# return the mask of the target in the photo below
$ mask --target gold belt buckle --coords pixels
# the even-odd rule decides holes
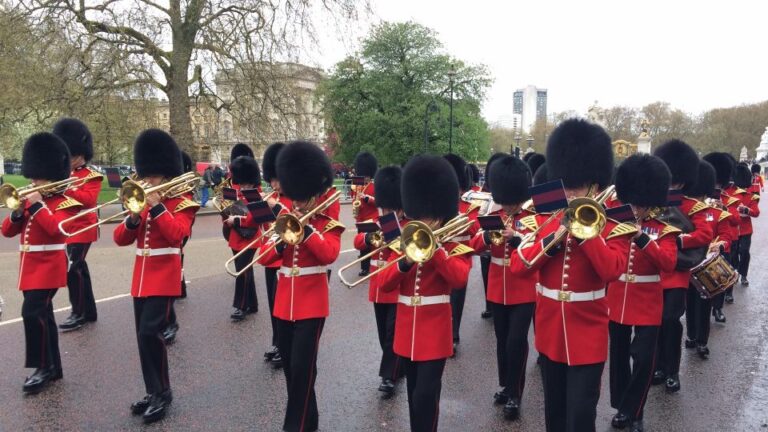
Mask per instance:
[[[151,253],[150,249],[145,248],[143,249],[142,250],[142,256],[145,257],[149,257]]]
[[[562,291],[558,291],[558,301],[565,302],[570,302],[571,300],[571,291],[567,291],[561,290]]]
[[[505,258],[504,260],[503,258],[503,266],[505,266],[505,267],[510,265],[510,260],[509,258]]]
[[[635,282],[635,274],[630,274],[626,276],[629,283]]]
[[[296,266],[292,267],[290,272],[291,276],[295,277],[300,275],[300,268]]]
[[[25,245],[22,245],[22,252],[29,252],[30,248],[31,247],[27,244],[23,244]]]
[[[415,295],[410,297],[410,305],[413,306],[420,306],[421,304],[421,298],[423,298],[419,295]]]

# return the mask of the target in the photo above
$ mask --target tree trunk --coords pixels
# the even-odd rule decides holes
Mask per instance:
[[[189,63],[189,56],[187,56],[186,61],[174,62],[167,78],[167,87],[166,92],[169,102],[170,133],[181,148],[192,156],[193,160],[197,160],[198,152],[193,139],[193,134],[190,113],[190,105],[187,82],[188,80],[188,74],[187,67]]]

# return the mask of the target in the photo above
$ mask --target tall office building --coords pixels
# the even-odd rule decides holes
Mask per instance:
[[[538,88],[531,84],[523,89],[516,90],[513,95],[513,114],[521,116],[521,128],[525,133],[529,133],[538,119],[545,120],[547,115],[547,90]]]

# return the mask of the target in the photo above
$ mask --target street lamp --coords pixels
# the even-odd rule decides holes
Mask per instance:
[[[449,108],[450,112],[449,115],[450,119],[449,128],[449,153],[452,153],[452,141],[453,119],[453,92],[454,78],[456,75],[455,69],[451,68],[448,73],[449,78],[450,92],[450,101]]]
[[[424,126],[424,153],[427,153],[428,148],[429,136],[429,113],[438,111],[435,100],[430,100],[425,109]]]
[[[520,144],[521,138],[522,138],[520,134],[516,132],[514,139],[516,143],[516,148],[515,146],[514,153],[515,157],[520,157]]]
[[[533,136],[530,134],[529,134],[526,140],[528,147],[526,151],[528,153],[533,151],[532,147],[534,140]]]

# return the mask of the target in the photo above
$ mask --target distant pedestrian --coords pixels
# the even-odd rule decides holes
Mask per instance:
[[[201,207],[206,207],[206,204],[209,198],[209,188],[214,185],[213,177],[214,169],[209,165],[205,170],[202,177],[201,196],[202,194],[201,203]]]
[[[213,168],[212,173],[212,187],[215,187],[219,185],[222,181],[224,177],[224,172],[221,167],[217,165]]]

